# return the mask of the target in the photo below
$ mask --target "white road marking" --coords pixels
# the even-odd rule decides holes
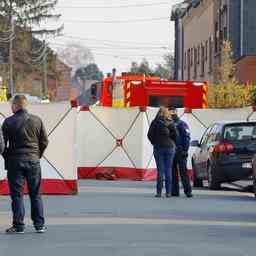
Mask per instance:
[[[208,226],[231,227],[252,228],[256,228],[256,223],[254,222],[227,221],[200,220],[184,219],[185,220],[177,219],[158,219],[136,218],[132,218],[96,217],[95,218],[89,217],[66,217],[68,218],[60,217],[51,217],[47,219],[47,225],[51,226],[68,225],[171,225],[194,226]],[[0,227],[6,227],[10,221],[10,216],[0,216]],[[26,223],[31,223],[31,220],[26,219]]]

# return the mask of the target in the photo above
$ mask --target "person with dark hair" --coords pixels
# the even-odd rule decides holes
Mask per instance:
[[[3,155],[5,162],[5,167],[7,171],[8,182],[9,186],[12,203],[13,219],[12,227],[6,230],[6,233],[11,234],[24,233],[25,226],[24,224],[25,210],[23,196],[24,183],[27,182],[28,189],[31,203],[31,216],[35,229],[37,233],[43,233],[46,231],[42,199],[40,194],[41,174],[40,158],[41,158],[48,144],[48,138],[43,123],[39,117],[29,114],[26,109],[28,104],[26,97],[22,95],[16,95],[12,102],[12,111],[15,114],[5,120],[2,127],[5,144],[5,149]]]
[[[189,126],[183,121],[178,117],[177,110],[176,108],[170,108],[171,115],[179,135],[176,144],[177,147],[173,166],[172,189],[172,196],[179,196],[179,175],[181,178],[181,182],[182,182],[185,195],[189,198],[193,197],[192,192],[192,188],[190,182],[190,180],[187,167],[187,163],[188,153],[190,145],[190,133]]]
[[[148,138],[153,146],[154,148],[154,155],[157,167],[157,190],[156,197],[158,198],[162,197],[163,182],[165,177],[165,182],[166,196],[167,198],[171,197],[171,193],[172,177],[173,160],[175,155],[175,144],[177,133],[174,125],[171,119],[170,113],[167,108],[161,108],[155,119],[151,124],[148,133]]]

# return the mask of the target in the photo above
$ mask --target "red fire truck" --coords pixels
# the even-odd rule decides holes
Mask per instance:
[[[143,75],[133,75],[124,73],[120,76],[116,76],[114,75],[103,80],[102,93],[100,102],[102,106],[117,107],[133,107],[137,106],[142,107],[150,106],[154,107],[158,107],[162,105],[167,106],[173,106],[179,108],[196,109],[203,108],[207,108],[208,106],[207,96],[208,86],[207,82],[185,81],[166,81],[162,80],[158,77],[147,77]]]

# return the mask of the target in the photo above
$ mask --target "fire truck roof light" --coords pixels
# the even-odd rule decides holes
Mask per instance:
[[[198,83],[196,82],[192,84],[195,86],[203,86],[205,84],[203,83]]]
[[[139,81],[132,81],[130,82],[134,85],[139,85],[143,82]]]

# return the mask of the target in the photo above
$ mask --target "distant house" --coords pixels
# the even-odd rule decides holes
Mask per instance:
[[[55,70],[56,74],[48,76],[48,86],[49,96],[52,101],[66,101],[71,99],[71,76],[72,68],[67,65],[64,63],[56,56],[55,65]]]
[[[222,44],[224,40],[230,40],[233,50],[233,58],[236,64],[236,77],[241,83],[256,82],[256,32],[256,17],[255,13],[256,7],[256,0],[188,0],[174,6],[171,19],[175,22],[175,79],[182,80],[206,80],[212,83],[216,81],[216,72],[217,68],[221,63],[221,56]]]

